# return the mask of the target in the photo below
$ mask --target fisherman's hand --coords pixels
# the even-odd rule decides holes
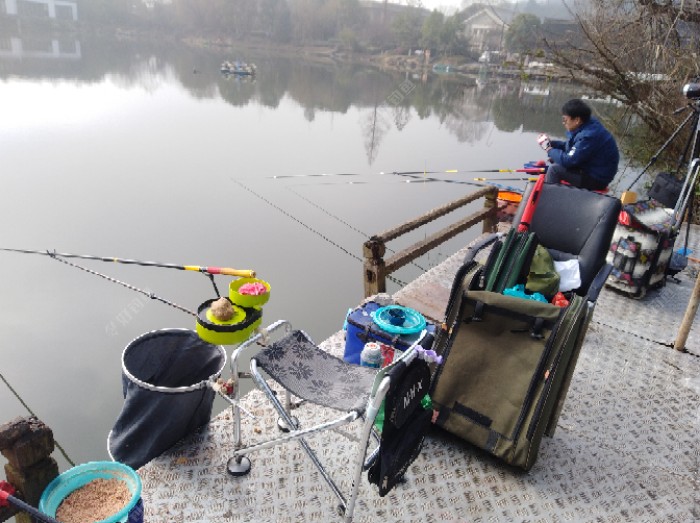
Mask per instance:
[[[543,150],[547,151],[552,147],[551,145],[551,141],[547,134],[542,133],[538,137],[537,141],[540,146]]]

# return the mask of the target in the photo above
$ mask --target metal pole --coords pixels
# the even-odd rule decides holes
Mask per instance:
[[[685,345],[691,328],[700,302],[700,271],[696,279],[695,284],[683,319],[674,345],[674,349],[681,351],[685,350]]]

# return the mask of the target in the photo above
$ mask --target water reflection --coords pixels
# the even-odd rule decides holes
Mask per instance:
[[[105,40],[83,35],[67,47],[56,38],[44,35],[22,34],[22,39],[11,35],[0,49],[0,78],[22,77],[26,79],[61,78],[80,84],[96,82],[108,77],[124,87],[139,86],[151,92],[166,77],[173,77],[197,100],[220,98],[235,108],[252,104],[275,109],[286,97],[302,107],[306,119],[311,123],[319,111],[346,114],[352,106],[362,111],[367,160],[371,166],[389,126],[401,132],[409,125],[412,117],[420,119],[437,118],[462,142],[469,143],[483,139],[493,124],[496,129],[507,132],[522,131],[562,133],[558,110],[565,100],[581,94],[573,86],[500,79],[494,76],[469,78],[452,75],[423,75],[416,73],[383,72],[357,64],[304,61],[298,57],[277,55],[267,51],[238,48],[225,51],[179,46],[157,41],[145,43],[128,40]],[[254,78],[222,75],[219,69],[223,60],[242,60],[257,64],[258,73]],[[609,111],[612,107],[596,107],[597,111]]]

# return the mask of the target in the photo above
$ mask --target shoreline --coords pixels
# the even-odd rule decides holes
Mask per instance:
[[[217,39],[211,40],[187,37],[180,40],[184,44],[192,47],[216,49],[232,49],[239,47],[274,52],[280,55],[303,58],[314,62],[332,65],[343,63],[350,63],[370,66],[386,71],[419,74],[434,74],[457,80],[469,80],[472,85],[477,77],[484,74],[506,79],[513,79],[547,81],[569,81],[564,72],[552,67],[539,69],[514,67],[492,64],[483,64],[470,60],[460,55],[443,56],[438,58],[430,57],[426,60],[425,54],[412,55],[387,52],[376,53],[344,51],[330,45],[280,45],[262,41],[239,42],[227,39]],[[435,66],[441,68],[436,71]]]

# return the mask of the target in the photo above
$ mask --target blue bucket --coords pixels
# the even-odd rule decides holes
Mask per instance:
[[[56,477],[44,490],[39,501],[39,510],[52,517],[56,516],[56,511],[65,498],[75,490],[96,479],[119,479],[126,483],[131,493],[131,499],[120,511],[107,518],[95,523],[143,523],[143,507],[141,499],[142,482],[139,476],[132,468],[122,463],[109,461],[102,461],[98,462],[89,462],[72,468]]]

